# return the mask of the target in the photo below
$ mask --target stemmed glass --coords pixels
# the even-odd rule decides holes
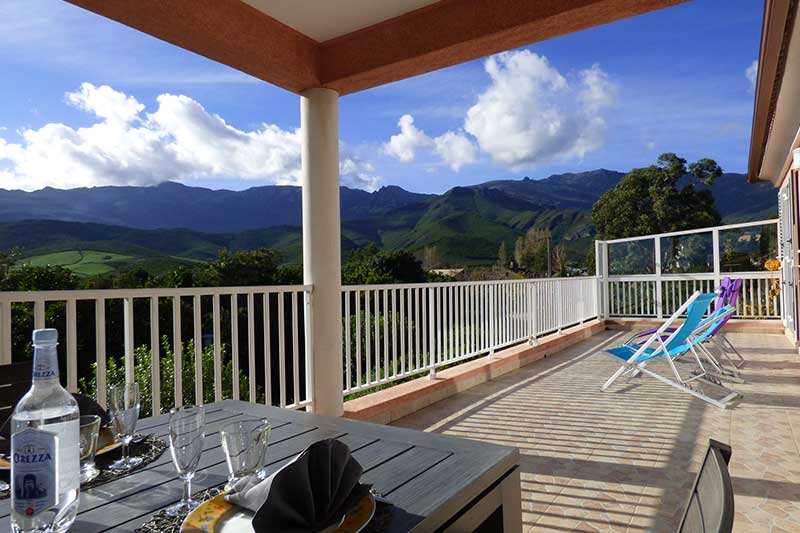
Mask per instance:
[[[180,479],[183,481],[183,491],[181,501],[166,509],[167,514],[173,516],[182,515],[187,513],[198,506],[200,502],[191,499],[191,481],[195,474],[203,448],[204,432],[204,410],[202,406],[187,405],[171,410],[169,426],[170,451]]]
[[[122,444],[122,458],[109,465],[112,470],[128,470],[142,463],[143,457],[129,457],[129,446],[133,437],[140,410],[140,392],[138,383],[126,383],[111,386],[109,392],[109,415],[112,420],[115,431]]]

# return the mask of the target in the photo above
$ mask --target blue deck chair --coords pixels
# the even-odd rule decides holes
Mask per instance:
[[[624,375],[632,376],[643,373],[669,385],[679,389],[720,408],[725,408],[742,395],[737,392],[726,388],[708,372],[695,347],[703,342],[717,329],[721,322],[726,320],[736,311],[731,306],[724,306],[714,312],[708,317],[703,318],[713,300],[717,297],[716,293],[701,293],[697,290],[675,313],[653,332],[646,342],[639,344],[631,340],[621,346],[605,351],[622,360],[623,364],[602,387],[603,391],[607,390],[615,381]],[[690,377],[683,378],[675,365],[675,359],[685,354],[693,356],[698,368]],[[660,359],[666,361],[674,375],[674,380],[650,370],[646,367],[649,361]],[[722,389],[723,397],[719,399],[713,398],[697,388],[698,382]],[[685,314],[686,316],[682,324],[669,332],[672,325]]]
[[[696,346],[709,365],[708,374],[715,379],[740,383],[744,383],[739,371],[745,360],[742,356],[724,335],[724,327],[733,314],[729,314],[727,319],[718,321],[716,327],[706,336],[705,341]],[[722,312],[724,307],[736,308],[738,297],[742,287],[742,279],[732,280],[728,277],[724,277],[716,291],[717,295],[714,305],[714,314]],[[634,334],[628,341],[634,341],[651,335],[659,328],[654,328]],[[671,327],[662,332],[662,337],[667,336],[678,328]],[[738,358],[735,362],[733,357]]]

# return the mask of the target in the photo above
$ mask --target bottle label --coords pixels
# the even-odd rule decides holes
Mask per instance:
[[[28,428],[12,435],[11,441],[12,453],[12,490],[13,506],[16,513],[30,517],[34,516],[56,505],[58,501],[57,479],[58,437],[54,432]]]
[[[45,357],[36,357],[33,370],[33,381],[48,379],[51,379],[59,376],[58,367],[49,363],[51,362]]]

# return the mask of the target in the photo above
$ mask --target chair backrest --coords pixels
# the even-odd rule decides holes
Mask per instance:
[[[732,281],[728,289],[727,304],[735,308],[742,289],[743,283],[743,279],[739,278]]]
[[[0,365],[0,426],[2,426],[12,413],[14,408],[18,402],[31,386],[32,365],[32,361],[27,361],[5,365]]]
[[[732,529],[734,514],[734,493],[728,467],[731,456],[731,448],[727,445],[714,440],[710,439],[705,458],[695,480],[679,529],[679,533],[729,533]]]
[[[723,305],[736,309],[736,305],[740,294],[743,283],[742,278],[731,280],[727,276],[723,281],[723,285],[727,279],[728,282],[724,292],[722,292],[717,300],[717,309]],[[720,321],[716,327],[710,332],[709,336],[716,335],[731,318],[734,315],[730,314]]]
[[[682,344],[697,327],[700,323],[707,311],[711,303],[717,296],[716,292],[701,294],[690,303],[686,311],[686,318],[677,330],[671,334],[666,344],[667,349],[670,350]]]
[[[718,296],[715,302],[715,306],[714,311],[718,311],[725,306],[728,299],[731,282],[730,278],[726,276],[726,277],[722,279],[720,285],[717,289]]]

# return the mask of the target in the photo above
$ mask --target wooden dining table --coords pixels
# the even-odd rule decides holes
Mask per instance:
[[[347,444],[364,470],[362,481],[370,484],[388,504],[382,530],[393,532],[418,531],[521,531],[520,481],[517,449],[443,435],[277,408],[241,401],[225,400],[206,405],[205,442],[197,473],[192,483],[193,491],[219,486],[227,481],[227,466],[220,440],[220,428],[229,422],[245,419],[267,419],[272,427],[267,455],[267,473],[275,472],[312,443],[322,439],[335,438]],[[131,532],[145,523],[158,511],[180,500],[182,488],[168,450],[162,456],[142,469],[107,483],[80,492],[79,515],[70,531],[86,533],[106,531]],[[169,414],[139,420],[136,432],[168,439]],[[0,531],[10,531],[9,498],[0,502]]]

